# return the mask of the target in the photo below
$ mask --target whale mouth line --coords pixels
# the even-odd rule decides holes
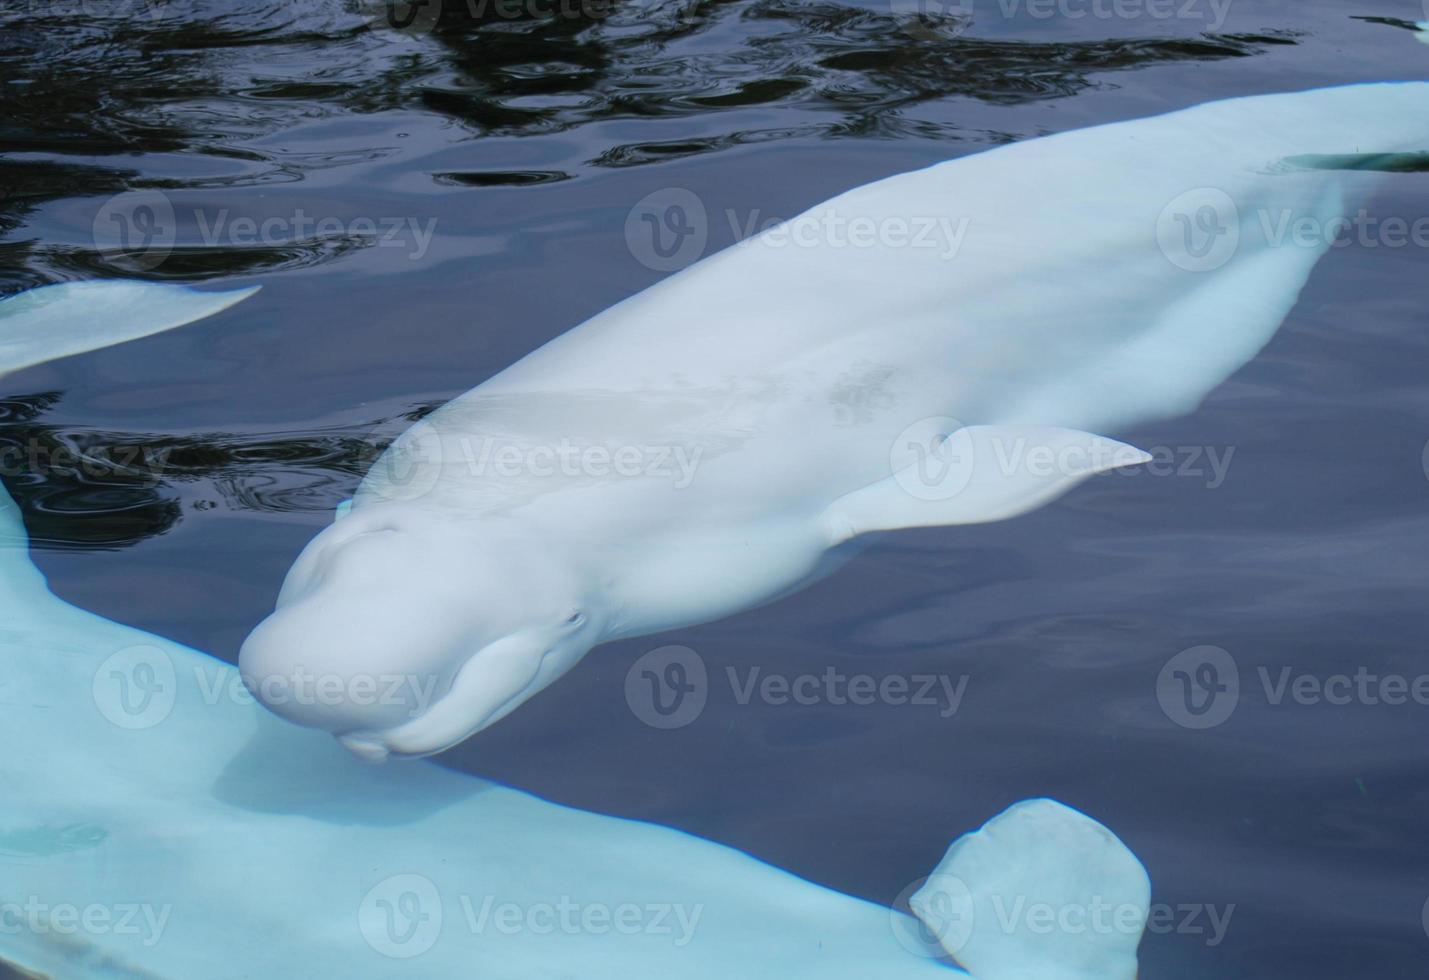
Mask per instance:
[[[453,741],[428,750],[404,751],[393,747],[392,742],[405,729],[419,724],[441,709],[444,703],[454,695],[451,689],[431,703],[421,714],[402,723],[385,729],[351,731],[334,735],[341,745],[355,755],[367,761],[381,763],[392,757],[407,759],[418,759],[438,754],[451,748],[503,717],[540,689],[540,673],[539,668],[529,682],[490,711]],[[541,656],[542,664],[552,651],[547,649]],[[471,664],[470,659],[462,669]]]
[[[379,763],[386,761],[391,753],[391,749],[375,735],[371,733],[348,733],[335,736],[339,743],[349,752],[368,762]]]

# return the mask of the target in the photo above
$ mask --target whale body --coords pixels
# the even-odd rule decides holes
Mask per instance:
[[[1148,457],[1103,434],[1188,411],[1267,344],[1335,237],[1289,230],[1334,230],[1399,155],[1429,148],[1429,83],[1391,83],[1234,99],[1149,118],[1029,140],[859,187],[657,283],[542,347],[404,432],[367,475],[345,514],[306,547],[287,576],[273,613],[247,637],[239,661],[246,683],[279,715],[336,734],[351,750],[372,759],[437,752],[490,725],[560,676],[597,643],[713,620],[783,596],[831,570],[869,532],[1006,519],[1048,502],[1091,475]],[[291,694],[304,685],[329,682],[336,691],[399,676],[433,696],[374,706],[339,696],[320,706]]]
[[[28,556],[17,509],[0,487],[0,776],[0,962],[64,980],[175,980],[298,975],[316,980],[379,980],[397,975],[525,980],[537,976],[710,978],[818,976],[853,980],[968,976],[944,961],[955,953],[978,980],[1132,980],[1150,896],[1145,870],[1108,829],[1048,799],[1024,802],[958,842],[910,902],[923,920],[811,884],[732,849],[660,827],[578,811],[432,765],[377,769],[360,762],[327,737],[286,724],[254,705],[230,664],[69,605],[52,595]],[[996,910],[1019,900],[1063,908],[1118,908],[1125,927],[1063,935],[996,927]]]

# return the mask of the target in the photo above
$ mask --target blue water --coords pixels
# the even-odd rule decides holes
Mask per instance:
[[[337,1],[17,3],[0,14],[0,289],[112,274],[265,288],[221,319],[4,378],[0,444],[36,450],[5,470],[54,590],[76,604],[232,660],[245,633],[270,609],[287,566],[406,421],[477,384],[534,347],[664,275],[626,216],[647,195],[682,187],[704,203],[710,253],[746,223],[790,216],[842,189],[1001,143],[1241,95],[1368,80],[1429,78],[1429,52],[1406,28],[1429,14],[1418,2],[1305,1],[1178,4],[1185,16],[1035,17],[1030,6],[967,0],[972,22],[898,1],[621,3],[482,22],[451,1],[430,32],[396,33]],[[440,761],[582,808],[665,823],[738,848],[825,885],[888,904],[935,864],[949,840],[1021,797],[1053,795],[1110,825],[1146,863],[1169,920],[1142,943],[1142,978],[1429,976],[1428,706],[1273,696],[1284,667],[1316,684],[1355,673],[1413,681],[1429,671],[1425,560],[1429,537],[1429,251],[1379,242],[1332,249],[1275,341],[1191,416],[1120,436],[1169,460],[1154,472],[1103,477],[1044,510],[1010,523],[912,532],[883,539],[832,578],[779,603],[714,624],[599,649],[566,679]],[[967,685],[956,713],[926,705],[741,702],[736,688],[753,668],[788,675],[944,676]],[[626,701],[626,674],[643,653],[669,642],[695,649],[712,678],[704,712],[675,731],[649,728]],[[1157,680],[1172,656],[1199,645],[1226,650],[1242,687],[1224,722],[1198,731]],[[161,194],[179,223],[172,247],[115,253],[115,194]],[[1412,222],[1429,214],[1429,174],[1386,179],[1367,212]],[[61,444],[143,453],[128,473],[55,464]],[[242,233],[242,219],[277,219],[265,241]],[[131,196],[117,213],[142,223]],[[1229,923],[1210,936],[1210,911]]]

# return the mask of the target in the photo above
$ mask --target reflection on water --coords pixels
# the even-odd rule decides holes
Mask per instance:
[[[290,514],[331,514],[339,503],[351,497],[362,476],[396,435],[437,407],[431,404],[367,423],[296,432],[160,434],[130,433],[45,424],[43,414],[62,399],[58,392],[0,399],[0,476],[25,515],[34,547],[44,549],[97,549],[127,546],[169,531],[187,511],[225,510]]]
[[[390,148],[313,152],[287,152],[271,138],[288,128],[406,109],[433,111],[454,120],[469,137],[549,137],[622,119],[700,119],[700,134],[674,139],[597,141],[583,167],[626,167],[795,137],[959,137],[957,124],[919,116],[919,107],[960,95],[1001,104],[1065,96],[1095,84],[1092,77],[1159,64],[1245,57],[1294,39],[1275,33],[1031,42],[941,34],[893,11],[784,0],[731,3],[612,2],[606,5],[445,3],[430,31],[415,35],[385,29],[382,17],[338,1],[171,4],[155,0],[61,0],[12,4],[0,13],[0,132],[8,158],[1,161],[0,233],[12,231],[25,213],[47,200],[74,194],[107,195],[126,189],[215,190],[299,181],[305,174],[381,158]],[[284,271],[340,256],[364,243],[349,236],[246,247],[180,247],[148,273],[182,280]],[[132,266],[108,249],[9,241],[4,285],[132,272]],[[477,170],[429,174],[428,180],[468,187],[523,186],[567,179],[565,170]],[[129,153],[162,154],[209,157],[201,172],[141,173],[129,167]],[[765,122],[749,125],[753,108]]]

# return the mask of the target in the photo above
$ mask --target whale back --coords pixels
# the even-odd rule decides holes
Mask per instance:
[[[672,445],[701,460],[695,495],[705,509],[735,507],[752,471],[774,496],[827,499],[888,476],[888,446],[907,425],[928,416],[951,416],[969,425],[1026,423],[1105,432],[1188,411],[1260,350],[1283,321],[1329,242],[1300,244],[1281,238],[1288,221],[1307,218],[1321,228],[1350,211],[1370,181],[1395,167],[1328,167],[1323,160],[1411,152],[1429,147],[1429,83],[1389,83],[1244,98],[1017,143],[861,186],[671,276],[564,334],[425,420],[451,460],[470,460],[472,432],[524,449],[572,438],[580,445]],[[475,511],[499,508],[600,478],[483,480],[455,473],[426,503]],[[379,465],[356,497],[359,504],[392,491]],[[872,241],[859,247],[849,237],[854,226],[874,229]],[[925,244],[911,242],[915,228],[932,228]]]

